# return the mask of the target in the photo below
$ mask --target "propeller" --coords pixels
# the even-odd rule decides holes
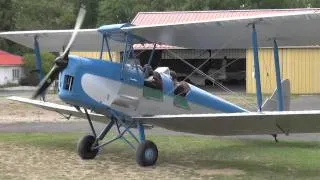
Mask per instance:
[[[78,15],[77,18],[73,33],[64,51],[60,56],[55,59],[55,63],[51,70],[50,71],[41,81],[38,86],[38,87],[32,97],[34,99],[36,99],[39,95],[43,94],[46,90],[53,82],[58,77],[59,73],[67,67],[69,59],[68,57],[70,50],[71,47],[76,37],[85,17],[86,11],[84,7],[81,7]]]

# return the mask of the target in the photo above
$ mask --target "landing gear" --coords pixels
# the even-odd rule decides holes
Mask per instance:
[[[276,143],[278,143],[279,142],[277,136],[278,138],[277,134],[272,134],[273,137]]]
[[[138,148],[136,152],[136,162],[141,166],[151,166],[155,164],[157,160],[158,156],[158,151],[157,146],[151,141],[147,140],[139,144]]]
[[[96,139],[94,136],[90,135],[87,135],[83,137],[79,140],[77,147],[78,155],[83,159],[94,159],[96,156],[98,152],[98,149],[94,148],[94,147],[98,145],[95,143]]]
[[[133,120],[124,122],[120,119],[115,118],[111,118],[110,122],[106,126],[100,133],[98,136],[96,132],[95,133],[95,129],[89,115],[85,109],[85,111],[89,124],[91,128],[93,135],[89,135],[85,136],[79,141],[78,146],[78,155],[83,159],[91,159],[95,158],[100,148],[113,142],[120,139],[127,143],[131,148],[135,150],[136,154],[136,161],[138,165],[143,166],[151,166],[155,164],[158,158],[158,150],[156,145],[151,141],[145,139],[144,126],[142,123]],[[117,129],[118,135],[112,139],[105,142],[101,142],[114,125]],[[133,144],[124,136],[126,134],[130,135],[135,142],[136,140],[136,146]],[[139,140],[135,134],[130,131],[131,128],[137,128],[138,130]],[[124,131],[122,128],[119,127],[124,127]]]

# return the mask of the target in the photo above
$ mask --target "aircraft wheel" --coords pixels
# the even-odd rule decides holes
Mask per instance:
[[[94,159],[96,156],[98,152],[98,149],[92,149],[92,147],[95,141],[95,137],[91,135],[87,135],[83,137],[79,140],[77,147],[78,153],[78,155],[83,159]]]
[[[151,166],[155,164],[158,158],[158,151],[157,146],[151,141],[147,140],[140,144],[139,144],[138,148],[136,152],[136,158],[137,164],[139,164],[141,166]]]

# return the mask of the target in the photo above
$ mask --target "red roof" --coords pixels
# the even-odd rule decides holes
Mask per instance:
[[[277,15],[293,12],[303,12],[316,11],[320,9],[305,8],[303,9],[266,9],[244,10],[224,10],[202,11],[183,11],[161,12],[139,12],[135,17],[131,23],[135,25],[151,25],[170,24],[190,22],[203,21],[207,21],[212,20],[229,18],[236,17],[246,17],[262,15],[279,14]]]
[[[3,51],[0,50],[0,66],[4,66],[17,65],[22,65],[24,64],[23,59],[21,56],[14,55],[7,52]]]
[[[202,11],[182,11],[160,12],[139,12],[135,17],[131,23],[135,25],[157,25],[170,24],[191,22],[204,21],[208,21],[212,20],[229,18],[236,17],[246,17],[262,15],[279,14],[284,14],[292,12],[303,12],[316,11],[320,11],[320,8],[306,8],[302,9],[265,9],[243,10],[224,10]],[[152,49],[154,45],[150,44],[140,45],[136,44],[133,49],[141,49],[139,50],[148,49]],[[161,44],[163,45],[157,45],[156,49],[183,49],[183,48],[172,46]]]

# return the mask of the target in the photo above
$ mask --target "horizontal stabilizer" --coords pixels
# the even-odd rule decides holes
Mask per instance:
[[[86,116],[83,109],[80,108],[80,111],[79,111],[74,107],[63,105],[47,102],[40,101],[38,100],[34,100],[26,98],[14,96],[10,96],[12,97],[8,97],[7,99],[33,105],[50,111],[54,111],[61,114],[70,115],[81,118],[85,118],[86,120]],[[100,122],[105,123],[107,122],[107,118],[101,114],[91,113],[88,112],[92,120]]]
[[[247,135],[270,134],[278,134],[285,133],[283,134],[296,133],[313,133],[320,132],[320,110],[314,111],[296,111],[256,112],[234,113],[209,114],[163,115],[159,115],[147,117],[135,117],[132,119],[145,123],[165,128],[170,130],[193,133],[207,135],[219,135],[223,136],[234,135]]]

